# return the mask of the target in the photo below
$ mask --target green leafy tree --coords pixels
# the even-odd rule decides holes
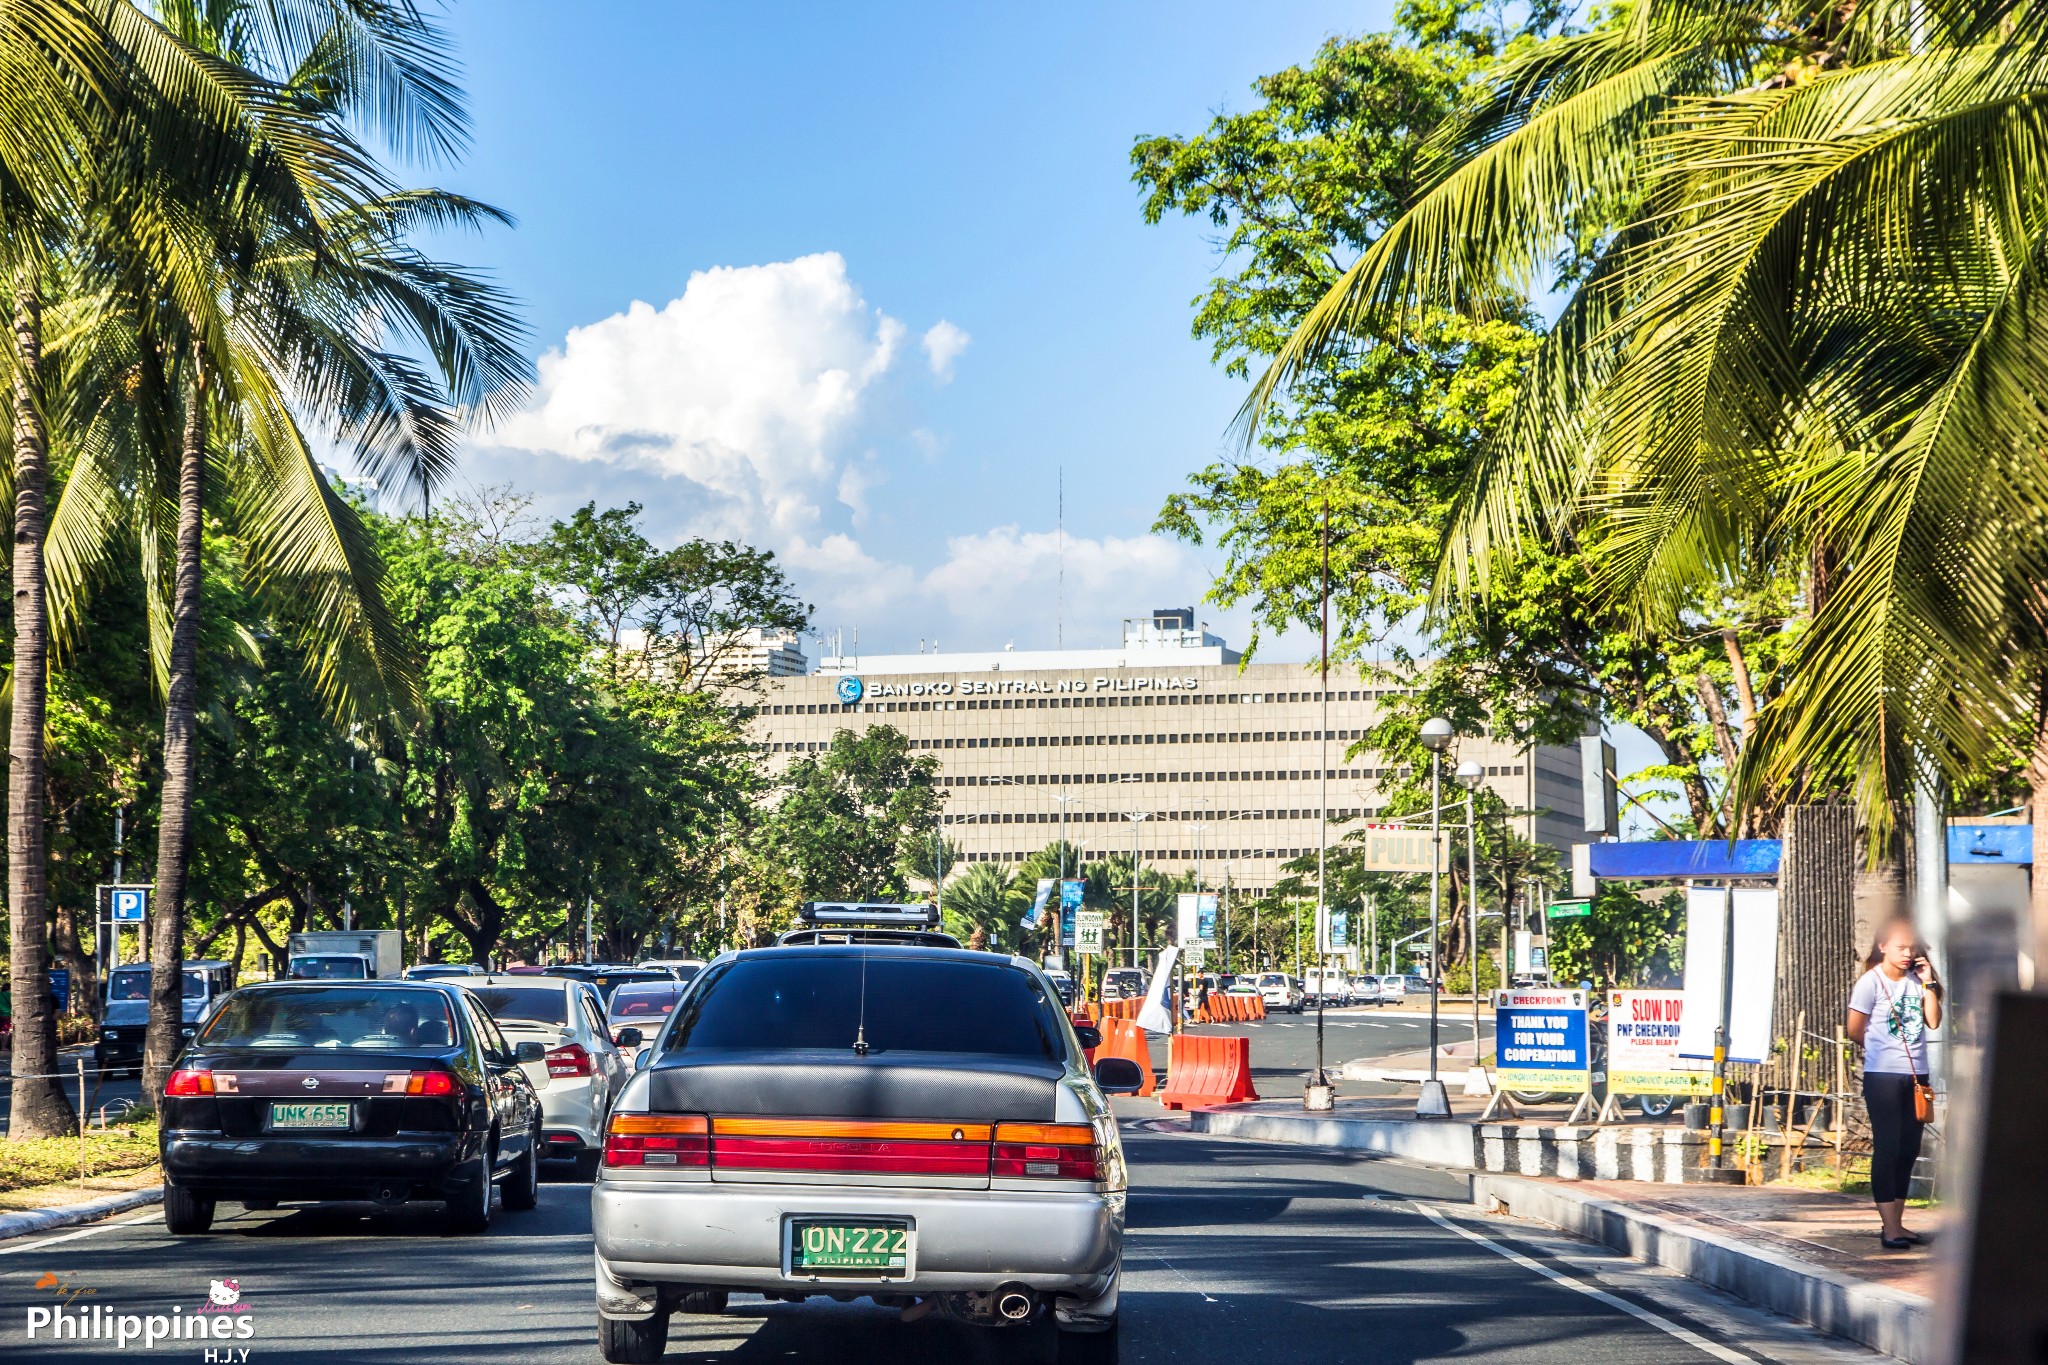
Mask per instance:
[[[933,756],[916,754],[903,732],[879,723],[860,732],[840,730],[823,753],[799,757],[785,772],[773,816],[764,824],[763,837],[788,865],[805,899],[895,899],[907,893],[905,866],[937,832],[941,800],[934,783],[939,764]]]
[[[1029,905],[1031,888],[1014,872],[998,863],[972,863],[948,884],[944,910],[947,929],[972,946],[997,951],[1017,944],[1020,933],[1017,922]]]

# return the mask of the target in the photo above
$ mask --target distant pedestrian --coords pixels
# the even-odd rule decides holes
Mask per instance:
[[[1872,1195],[1881,1219],[1881,1244],[1888,1250],[1904,1250],[1924,1240],[1903,1226],[1904,1206],[1932,1102],[1927,1055],[1927,1033],[1941,1025],[1943,988],[1911,921],[1897,917],[1882,927],[1850,996],[1845,1033],[1864,1047],[1863,1088],[1874,1140],[1871,1170]]]

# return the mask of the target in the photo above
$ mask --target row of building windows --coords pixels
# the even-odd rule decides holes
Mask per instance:
[[[1318,817],[1314,809],[1243,809],[1229,808],[1196,812],[1176,811],[1154,813],[1146,818],[1186,822],[1203,821],[1213,823],[1229,820],[1312,820]],[[940,817],[942,823],[949,825],[1020,824],[1058,825],[1061,816],[1056,812],[986,812],[945,814]],[[1123,812],[1070,810],[1065,818],[1072,823],[1113,822],[1127,818]],[[1328,814],[1333,821],[1345,821],[1378,816],[1380,807],[1333,809]]]
[[[1282,693],[1177,693],[945,699],[914,701],[876,701],[850,705],[837,702],[771,705],[761,708],[768,715],[840,714],[856,709],[891,712],[1165,705],[1293,704],[1320,702],[1321,695],[1314,692]],[[1361,702],[1406,695],[1403,689],[1331,691],[1330,702]]]
[[[1307,781],[1316,779],[1316,770],[1253,770],[1164,774],[1091,772],[1066,774],[970,775],[943,774],[940,780],[948,787],[1021,786],[1066,786],[1160,781],[1217,782]],[[1381,768],[1326,769],[1329,778],[1361,779],[1390,779],[1408,775],[1413,770],[1405,765]],[[1524,765],[1490,765],[1486,770],[1488,777],[1523,776]]]
[[[1315,853],[1314,849],[1246,849],[1205,850],[1200,859],[1206,864],[1243,860],[1289,860]],[[1020,863],[1036,855],[1036,851],[1029,852],[999,850],[995,851],[961,853],[960,860],[966,862]],[[1190,850],[1146,850],[1139,853],[1140,863],[1197,862],[1196,852]],[[1261,894],[1245,887],[1242,894],[1253,896]]]
[[[1128,745],[1318,742],[1325,736],[1323,731],[1224,732],[1122,735],[1029,735],[947,738],[911,738],[911,748],[923,750],[1032,747],[1082,747]],[[829,741],[774,742],[764,746],[768,752],[819,752],[829,748]],[[1363,738],[1363,730],[1347,729],[1327,732],[1330,741],[1347,742]]]

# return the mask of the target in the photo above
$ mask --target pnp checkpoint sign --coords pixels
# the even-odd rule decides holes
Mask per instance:
[[[1517,989],[1495,992],[1497,1065],[1502,1086],[1511,1090],[1579,1093],[1589,1089],[1591,1078],[1587,999],[1585,991],[1574,989]]]

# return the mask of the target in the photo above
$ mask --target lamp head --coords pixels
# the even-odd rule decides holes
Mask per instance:
[[[1424,747],[1435,753],[1441,753],[1449,746],[1453,735],[1453,728],[1449,720],[1441,717],[1432,717],[1421,725],[1420,738]]]
[[[1456,780],[1469,789],[1476,789],[1481,783],[1485,775],[1484,766],[1473,760],[1467,760],[1459,763],[1456,772]]]

